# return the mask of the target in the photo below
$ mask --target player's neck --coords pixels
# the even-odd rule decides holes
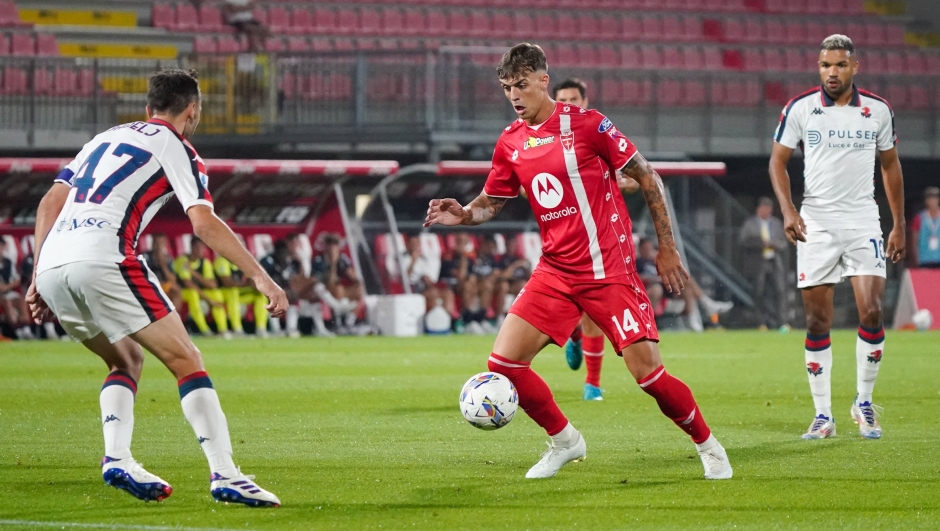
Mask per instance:
[[[183,136],[183,133],[187,119],[182,115],[174,117],[164,114],[155,114],[150,117],[151,120],[158,120],[164,122],[173,128],[176,133],[180,136]]]
[[[542,124],[549,119],[554,112],[556,106],[555,101],[550,98],[546,98],[535,117],[530,120],[525,120],[526,124],[531,127],[537,126]]]
[[[830,93],[824,87],[823,89],[828,97],[832,100],[835,106],[842,107],[850,104],[853,98],[854,94],[854,82],[850,87],[841,94],[836,96]]]

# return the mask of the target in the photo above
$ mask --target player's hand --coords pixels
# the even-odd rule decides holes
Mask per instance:
[[[806,242],[806,229],[804,220],[794,208],[792,208],[783,212],[784,218],[783,222],[785,234],[790,243],[795,245],[797,241]]]
[[[47,304],[42,298],[36,289],[35,280],[30,286],[27,292],[25,299],[29,307],[31,315],[36,325],[37,324],[41,324],[47,320],[51,319],[53,315]]]
[[[434,199],[429,202],[429,207],[427,211],[427,215],[423,227],[429,227],[436,224],[448,226],[454,226],[462,224],[471,215],[454,199],[449,198],[445,199]]]
[[[684,289],[684,280],[690,278],[689,274],[684,268],[681,262],[681,257],[676,249],[664,246],[658,251],[656,259],[656,266],[662,282],[663,286],[668,292],[678,294]]]
[[[906,237],[903,225],[896,225],[889,235],[886,251],[886,258],[890,259],[893,263],[897,263],[905,258],[906,248]]]
[[[253,279],[255,285],[259,292],[268,298],[269,302],[265,307],[273,317],[278,318],[284,315],[288,306],[288,300],[285,291],[276,284],[269,277],[265,276],[262,278]]]

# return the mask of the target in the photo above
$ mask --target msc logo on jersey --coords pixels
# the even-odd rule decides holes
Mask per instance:
[[[600,124],[598,128],[598,133],[603,133],[609,130],[613,125],[609,118],[605,118]]]
[[[565,152],[569,153],[573,152],[574,142],[574,135],[572,131],[561,132],[561,142]]]
[[[112,225],[110,221],[93,218],[88,218],[84,219],[78,219],[64,220],[60,221],[57,227],[57,232],[76,230],[82,228],[104,228]]]
[[[550,209],[557,207],[561,202],[563,197],[563,188],[559,180],[554,176],[548,173],[540,173],[534,177],[531,187],[533,196],[536,200],[543,208]]]
[[[533,137],[529,137],[525,143],[523,149],[525,150],[542,146],[549,144],[554,143],[555,139],[555,135],[543,138]]]
[[[821,141],[821,134],[819,131],[811,130],[807,132],[808,142],[810,147],[814,147],[818,145]]]

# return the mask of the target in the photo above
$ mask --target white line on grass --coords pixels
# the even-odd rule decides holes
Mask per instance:
[[[18,526],[41,527],[72,528],[82,528],[101,529],[120,530],[124,529],[129,530],[152,531],[247,531],[242,529],[236,530],[232,530],[213,528],[202,528],[167,526],[137,525],[125,524],[86,523],[68,522],[33,521],[23,520],[0,520],[0,526]]]

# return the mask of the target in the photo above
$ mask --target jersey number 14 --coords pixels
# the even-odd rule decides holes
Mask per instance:
[[[630,332],[633,334],[637,334],[639,330],[639,325],[632,315],[629,309],[624,309],[623,322],[621,323],[615,315],[611,317],[622,339],[626,340],[626,332]]]
[[[112,155],[118,157],[131,156],[124,164],[102,181],[100,185],[92,192],[96,182],[94,174],[100,161],[111,145],[110,143],[101,143],[88,157],[78,170],[72,187],[76,188],[75,202],[83,203],[90,199],[92,203],[100,204],[110,195],[114,188],[143,166],[149,162],[152,157],[151,153],[130,144],[122,143],[115,148]]]

